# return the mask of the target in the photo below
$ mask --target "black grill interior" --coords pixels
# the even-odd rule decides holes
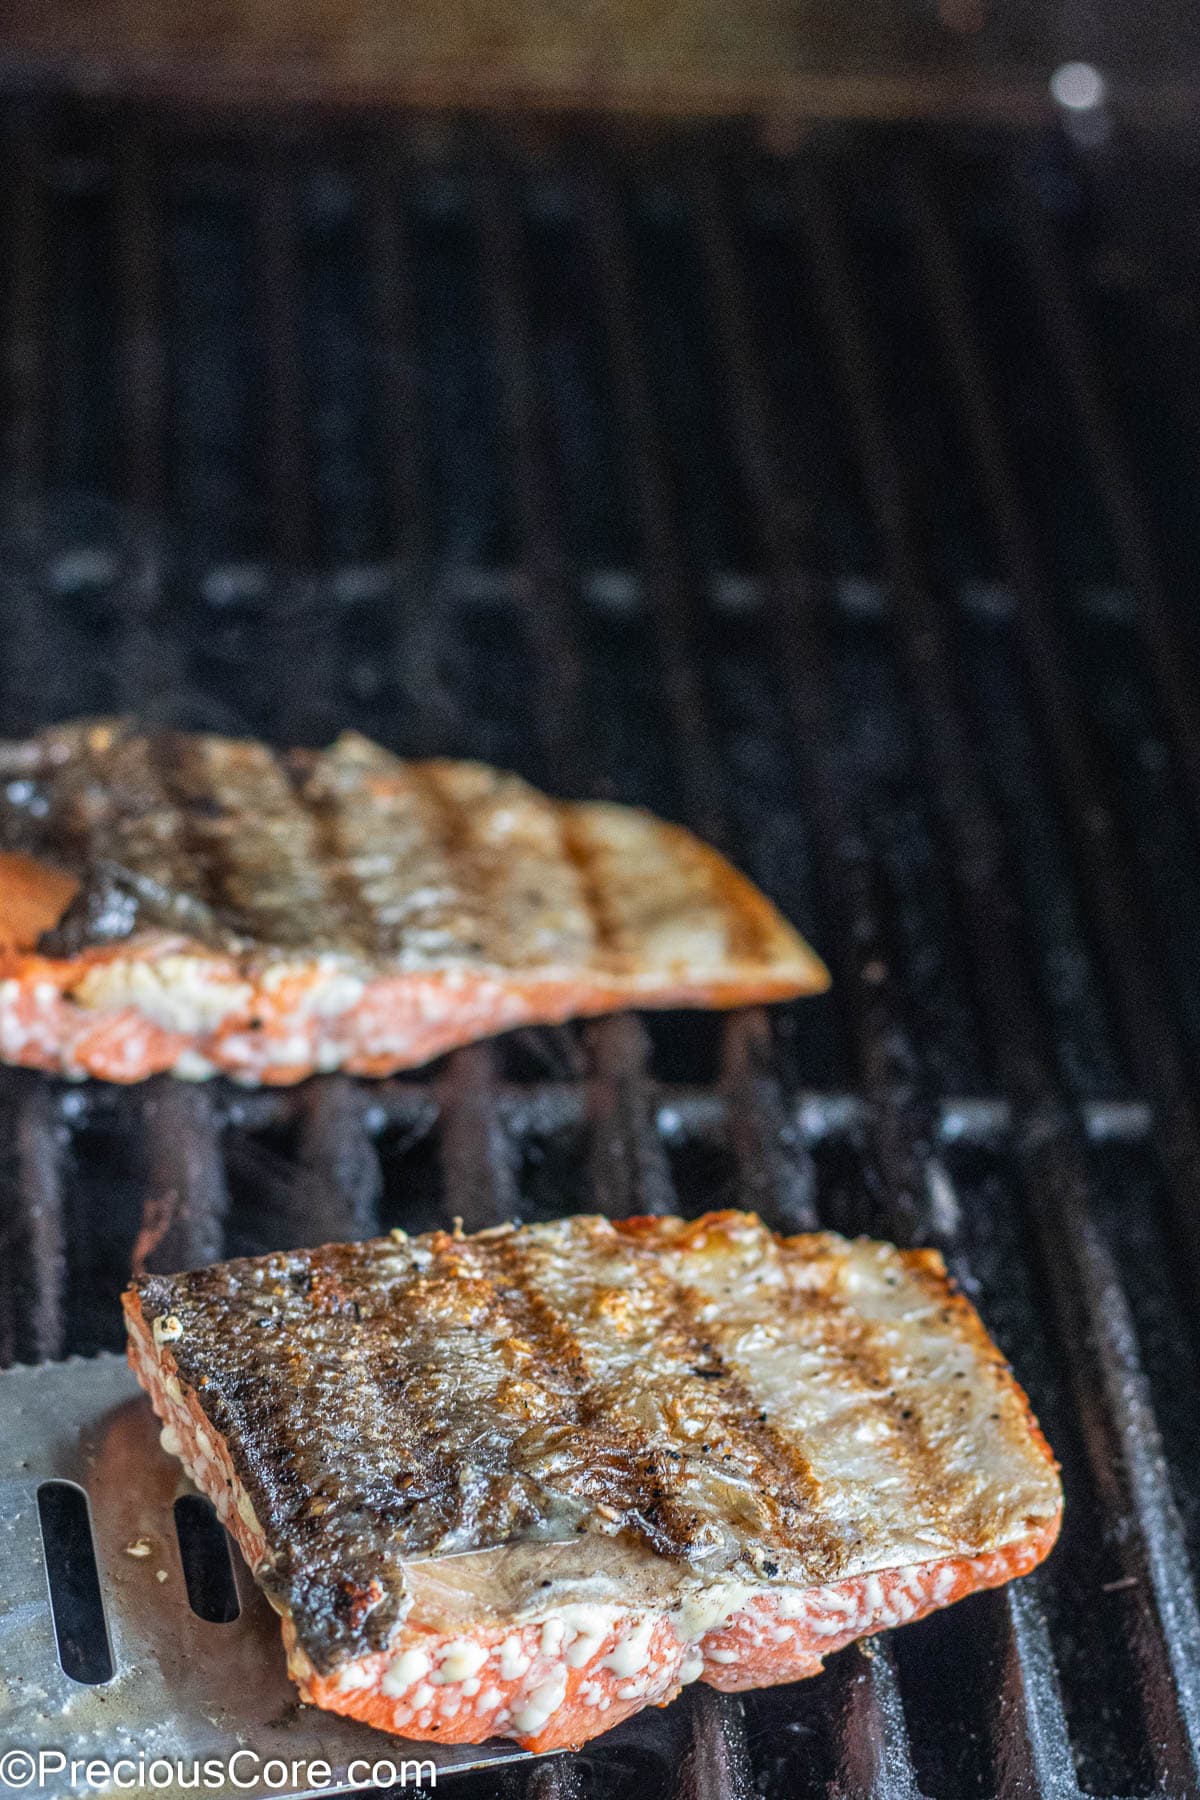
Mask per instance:
[[[690,822],[738,859],[829,958],[833,996],[764,1014],[630,1018],[516,1034],[396,1081],[315,1080],[292,1092],[155,1084],[130,1092],[0,1076],[0,1357],[33,1360],[118,1346],[117,1295],[135,1259],[159,1268],[404,1225],[751,1205],[780,1229],[823,1225],[939,1245],[1012,1358],[1065,1468],[1064,1542],[1036,1577],[834,1659],[821,1679],[731,1702],[705,1690],[570,1757],[507,1777],[517,1795],[863,1796],[1192,1795],[1200,1783],[1200,1441],[1196,1429],[1200,1247],[1200,978],[1200,709],[1192,589],[1200,544],[1197,175],[1183,152],[1102,121],[1086,135],[830,128],[770,151],[749,132],[381,120],[272,125],[35,102],[2,113],[0,724],[6,736],[90,710],[316,743],[351,724],[403,752],[464,754],[511,766],[558,793],[616,795]]]

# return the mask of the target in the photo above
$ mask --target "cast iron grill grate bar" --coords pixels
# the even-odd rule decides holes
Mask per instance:
[[[472,1233],[501,1223],[518,1212],[514,1159],[515,1147],[503,1128],[496,1105],[493,1050],[488,1044],[468,1047],[451,1058],[441,1087],[442,1113],[440,1140],[446,1188],[455,1217],[461,1218],[464,1230]]]
[[[794,1233],[818,1229],[817,1191],[818,1179],[813,1157],[803,1141],[795,1121],[788,1118],[779,1081],[774,1069],[770,1022],[762,1012],[754,1013],[724,1036],[720,1084],[726,1096],[731,1147],[737,1160],[739,1191],[747,1208],[760,1212],[779,1231]]]
[[[381,1229],[382,1172],[368,1117],[374,1104],[368,1092],[344,1079],[316,1084],[301,1098],[297,1159],[303,1167],[312,1171],[332,1199],[332,1206],[327,1202],[321,1226],[331,1241],[377,1236]]]
[[[514,504],[518,516],[522,558],[520,584],[523,617],[538,673],[538,730],[556,783],[577,791],[594,786],[595,772],[587,767],[587,735],[584,727],[583,666],[573,619],[574,606],[549,457],[546,453],[544,411],[538,389],[527,296],[528,286],[514,193],[517,172],[505,166],[503,146],[485,139],[478,150],[477,209],[491,327],[508,440]]]
[[[3,365],[5,380],[5,474],[18,496],[36,495],[44,476],[46,453],[46,401],[45,321],[48,290],[46,243],[48,201],[47,147],[40,123],[24,124],[13,120],[6,138],[10,170],[7,197],[8,215],[6,225],[10,247],[9,288]]]
[[[1183,1029],[1167,991],[1103,757],[1017,480],[937,173],[913,138],[893,140],[897,229],[918,273],[916,322],[946,359],[936,408],[963,418],[1001,582],[946,583],[927,467],[901,463],[896,407],[837,204],[845,152],[801,155],[799,233],[788,171],[714,132],[679,157],[550,132],[536,154],[499,131],[397,132],[182,131],[164,118],[58,118],[50,108],[8,119],[16,189],[3,220],[4,490],[30,499],[0,595],[11,651],[3,677],[6,733],[85,705],[144,703],[151,716],[313,738],[352,721],[414,752],[485,753],[503,729],[530,776],[565,791],[612,791],[611,757],[648,725],[636,698],[650,670],[661,802],[772,881],[771,829],[807,841],[821,938],[837,975],[836,1043],[817,1093],[786,1013],[680,1023],[622,1018],[466,1050],[427,1075],[368,1085],[330,1077],[288,1094],[154,1084],[133,1095],[3,1075],[6,1196],[0,1355],[28,1360],[113,1341],[103,1300],[133,1261],[165,1269],[231,1252],[462,1219],[466,1229],[582,1204],[615,1214],[742,1203],[786,1230],[829,1224],[938,1243],[1017,1356],[1066,1464],[1069,1539],[1044,1575],[834,1664],[822,1682],[738,1701],[704,1691],[593,1754],[506,1777],[526,1797],[634,1793],[645,1780],[679,1792],[915,1796],[1189,1792],[1197,1781],[1196,1497],[1185,1487],[1169,1390],[1195,1349],[1182,1272],[1125,1268],[1100,1198],[1099,1163],[1130,1157],[1185,1242],[1200,1156]],[[1084,977],[1117,1012],[1134,1090],[1079,1092],[1053,1041],[1062,1005],[1025,931],[1029,872],[984,761],[996,728],[959,670],[982,630],[1023,646],[1024,693],[1053,770],[1032,795],[1072,846],[1070,879],[1102,954]],[[192,301],[165,273],[192,196],[246,246],[224,355],[259,369],[240,464],[246,563],[184,570],[161,530],[180,476],[181,315]],[[1035,222],[1022,248],[1132,593],[1086,602],[1098,628],[1140,631],[1193,795],[1188,730],[1149,512],[1120,451],[1062,249]],[[380,525],[356,570],[323,571],[321,384],[308,378],[321,292],[311,276],[314,234],[338,216],[377,374],[373,436],[357,450],[380,497]],[[817,331],[795,316],[788,338],[834,392],[884,576],[839,563],[817,517],[836,457],[823,414],[793,422],[751,255],[764,219],[809,288]],[[118,341],[116,443],[63,452],[54,320],[82,297],[56,287],[69,237],[85,216],[102,235]],[[966,948],[963,1016],[1000,1094],[947,1094],[904,922],[936,888]],[[637,567],[580,566],[576,532],[586,408],[561,431],[565,354],[591,364],[617,421],[612,469]],[[661,258],[687,239],[699,257],[703,327],[720,386],[712,447],[673,441],[677,370],[651,353],[668,289]],[[433,491],[490,443],[517,544],[518,569],[464,566]],[[445,280],[478,279],[478,310],[447,294],[448,345],[479,329],[496,379],[478,434],[446,413],[449,369],[430,348],[429,258]],[[1063,1628],[1062,1599],[1087,1529],[1100,1533],[1116,1647],[1089,1688]],[[750,561],[718,567],[688,502],[688,460],[722,452],[742,488]],[[532,677],[522,713],[483,681],[472,633],[505,631]],[[118,513],[60,503],[58,467],[110,468]],[[845,730],[850,689],[907,747],[885,765]],[[910,790],[934,846],[927,869],[897,855],[893,814]],[[560,293],[545,270],[548,233],[578,279]],[[745,768],[758,770],[775,798],[748,806]],[[1004,191],[1010,151],[989,147],[988,176]],[[777,896],[802,918],[807,874]],[[238,666],[230,704],[214,668]]]
[[[728,834],[722,777],[713,741],[713,731],[693,649],[695,635],[691,587],[678,525],[663,433],[654,415],[646,357],[637,310],[635,280],[621,213],[621,194],[603,147],[590,161],[585,179],[588,244],[597,281],[608,360],[628,457],[628,484],[642,552],[643,574],[658,655],[656,669],[674,730],[675,774],[688,818],[707,837],[721,844]]]
[[[403,151],[392,134],[378,134],[367,149],[364,178],[365,218],[364,235],[369,275],[370,315],[379,347],[379,367],[384,395],[379,441],[387,500],[387,541],[417,567],[427,566],[431,551],[427,465],[419,421],[422,399],[412,350],[416,329],[412,272],[413,250],[401,215],[400,198],[406,184]]]
[[[120,375],[117,387],[119,483],[135,521],[145,530],[160,515],[166,496],[167,397],[166,350],[162,316],[163,246],[162,199],[155,177],[154,145],[138,124],[116,136],[112,153],[111,188]],[[164,1088],[145,1108],[144,1202],[130,1262],[134,1268],[167,1271],[207,1263],[221,1257],[229,1202],[219,1125],[209,1096],[204,1092]],[[116,707],[141,710],[153,720],[162,701],[187,689],[187,661],[180,634],[162,614],[159,547],[152,538],[123,561],[120,602],[114,609],[118,638],[113,657]]]
[[[220,1124],[209,1095],[205,1090],[162,1086],[145,1108],[146,1185],[142,1218],[132,1257],[132,1267],[166,1273],[217,1261],[222,1254],[229,1199]]]
[[[997,1700],[998,1734],[1004,1738],[1009,1759],[1005,1772],[1005,1784],[1011,1792],[1032,1791],[1051,1800],[1076,1800],[1079,1788],[1051,1639],[1037,1589],[1029,1586],[1005,1592],[1008,1628],[1003,1685]],[[1010,1711],[1015,1717],[1010,1726],[1004,1717]]]
[[[708,1800],[708,1796],[720,1796],[722,1800],[750,1800],[755,1791],[740,1700],[735,1696],[721,1695],[709,1688],[697,1688],[688,1695],[685,1747],[675,1789],[679,1800]]]
[[[1172,729],[1192,809],[1194,828],[1200,831],[1200,717],[1194,643],[1184,631],[1177,609],[1165,591],[1153,540],[1138,489],[1106,400],[1066,265],[1052,226],[1027,196],[1019,179],[1012,182],[1015,234],[1042,310],[1046,331],[1068,395],[1079,419],[1080,433],[1102,496],[1104,516],[1115,539],[1120,563],[1137,601],[1136,618]]]
[[[124,487],[132,508],[143,517],[155,516],[165,500],[162,452],[166,432],[164,347],[159,296],[162,233],[154,184],[152,152],[144,133],[135,129],[120,135],[114,152],[115,278],[121,309],[121,394],[123,421],[119,451],[124,463]]]
[[[260,271],[260,340],[265,379],[265,430],[262,441],[262,474],[268,503],[268,540],[271,554],[284,572],[305,569],[312,549],[311,516],[306,461],[303,373],[305,366],[300,338],[300,279],[296,238],[296,181],[286,143],[271,142],[264,146],[252,186],[253,228],[257,242],[256,266]]]
[[[4,1312],[0,1316],[5,1364],[17,1359],[39,1361],[59,1359],[65,1352],[64,1290],[66,1282],[66,1235],[62,1186],[61,1151],[62,1130],[52,1098],[42,1087],[30,1085],[23,1073],[4,1072],[4,1157],[8,1168],[3,1207],[3,1260],[0,1273]]]
[[[112,168],[113,251],[118,347],[116,480],[135,525],[122,566],[122,596],[115,612],[116,641],[112,653],[114,697],[117,707],[136,709],[149,719],[170,719],[180,702],[186,708],[190,679],[186,644],[174,623],[162,580],[164,554],[157,530],[167,497],[168,395],[163,306],[164,279],[162,197],[156,178],[153,139],[137,127],[116,137]]]
[[[445,713],[439,655],[449,594],[447,572],[435,566],[427,397],[414,348],[417,336],[416,251],[403,204],[412,180],[404,145],[393,132],[383,131],[372,136],[365,155],[363,243],[367,268],[369,317],[376,335],[378,376],[383,397],[377,451],[383,461],[384,535],[392,555],[392,608],[384,630],[387,639],[385,663],[412,721],[411,735],[414,752],[433,755],[446,749],[439,731],[439,714]]]
[[[863,1666],[856,1667],[844,1686],[837,1726],[837,1754],[838,1774],[830,1790],[837,1800],[852,1800],[852,1796],[869,1795],[874,1800],[921,1800],[909,1746],[903,1706],[892,1655],[885,1644],[874,1647]]]

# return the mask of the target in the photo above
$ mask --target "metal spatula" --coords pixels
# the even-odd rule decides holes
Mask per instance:
[[[241,1753],[224,1790],[251,1797],[335,1793],[399,1780],[430,1785],[429,1762],[437,1778],[523,1756],[512,1745],[458,1746],[406,1742],[300,1703],[286,1673],[278,1622],[235,1551],[228,1603],[209,1610],[228,1623],[196,1615],[196,1555],[184,1560],[174,1502],[194,1490],[158,1443],[158,1424],[122,1358],[108,1355],[0,1373],[0,1789],[57,1797],[124,1792],[193,1793],[192,1763],[226,1768]],[[90,1515],[95,1571],[86,1542],[85,1504],[64,1482],[82,1489]],[[183,1768],[181,1784],[164,1764]]]

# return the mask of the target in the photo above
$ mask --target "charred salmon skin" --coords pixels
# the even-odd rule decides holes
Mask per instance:
[[[1057,1467],[1020,1388],[935,1252],[822,1234],[777,1238],[753,1215],[725,1211],[696,1220],[579,1217],[476,1234],[387,1238],[229,1262],[173,1277],[143,1276],[125,1294],[130,1363],[163,1423],[162,1441],[215,1504],[280,1616],[292,1674],[305,1700],[408,1737],[470,1743],[503,1734],[536,1751],[576,1746],[699,1678],[729,1691],[808,1677],[840,1646],[1031,1570],[1053,1547],[1062,1513]]]
[[[797,997],[828,985],[822,964],[755,886],[689,833],[632,807],[551,801],[518,778],[471,762],[405,762],[363,738],[346,733],[329,750],[277,752],[260,743],[199,734],[140,732],[120,720],[58,726],[27,742],[0,745],[0,1061],[129,1083],[163,1070],[194,1079],[223,1071],[245,1082],[292,1083],[319,1069],[381,1076],[500,1030],[632,1007],[731,1006]]]

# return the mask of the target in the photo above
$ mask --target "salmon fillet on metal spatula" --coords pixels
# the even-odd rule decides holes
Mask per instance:
[[[464,761],[406,762],[352,732],[324,751],[277,751],[255,741],[164,731],[147,734],[118,719],[59,725],[28,741],[0,745],[0,1061],[129,1083],[163,1070],[196,1080],[223,1070],[243,1082],[292,1083],[320,1069],[380,1076],[506,1029],[635,1007],[726,1007],[798,997],[829,984],[820,961],[750,881],[687,831],[629,806],[551,801],[517,777]]]
[[[286,1252],[135,1281],[125,1296],[130,1361],[163,1424],[162,1441],[215,1504],[281,1619],[290,1670],[304,1700],[406,1737],[463,1745],[503,1735],[534,1751],[576,1746],[697,1679],[730,1691],[809,1677],[840,1646],[1031,1570],[1053,1547],[1063,1504],[1055,1462],[1024,1397],[971,1305],[951,1285],[937,1253],[820,1233],[780,1239],[753,1215],[726,1211],[695,1220],[579,1217],[465,1236],[443,1232]]]

